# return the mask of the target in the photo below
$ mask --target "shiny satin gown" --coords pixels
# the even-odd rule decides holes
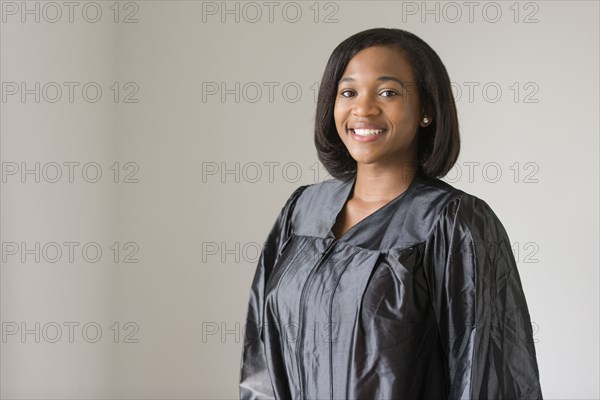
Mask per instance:
[[[406,191],[355,225],[337,240],[331,231],[336,219],[352,192],[355,176],[345,181],[334,179],[298,187],[283,206],[263,247],[252,284],[245,328],[239,387],[242,399],[542,399],[530,315],[507,233],[498,218],[486,202],[437,179],[418,173]]]

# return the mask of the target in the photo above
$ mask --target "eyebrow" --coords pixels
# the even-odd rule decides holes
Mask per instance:
[[[381,82],[388,81],[394,81],[398,83],[404,88],[406,88],[406,84],[401,80],[395,77],[391,76],[382,76],[377,78],[377,81],[383,81]],[[355,79],[351,77],[344,77],[339,80],[338,84],[341,83],[349,81],[355,81]]]

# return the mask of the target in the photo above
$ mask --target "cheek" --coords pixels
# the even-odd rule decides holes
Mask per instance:
[[[342,126],[343,126],[344,122],[344,113],[342,109],[336,104],[334,107],[333,113],[335,124],[339,131]]]
[[[406,126],[407,124],[412,125],[415,119],[418,119],[418,108],[413,105],[415,104],[399,103],[387,109],[386,112],[390,119],[403,126]]]

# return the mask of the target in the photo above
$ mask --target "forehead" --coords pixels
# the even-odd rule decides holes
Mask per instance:
[[[376,77],[381,75],[396,76],[403,80],[412,81],[414,76],[412,67],[406,57],[399,48],[388,46],[371,46],[360,51],[351,58],[343,73],[342,78],[347,77],[351,77],[355,79],[364,78]]]

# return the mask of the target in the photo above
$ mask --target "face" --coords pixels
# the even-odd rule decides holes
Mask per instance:
[[[416,167],[417,153],[417,144],[416,133],[419,126],[427,126],[422,121],[425,114],[421,109],[415,78],[411,66],[398,49],[386,46],[375,46],[361,50],[349,62],[339,82],[334,110],[334,117],[338,134],[359,168],[368,165],[376,164],[381,167],[396,168],[405,163],[413,163]]]

